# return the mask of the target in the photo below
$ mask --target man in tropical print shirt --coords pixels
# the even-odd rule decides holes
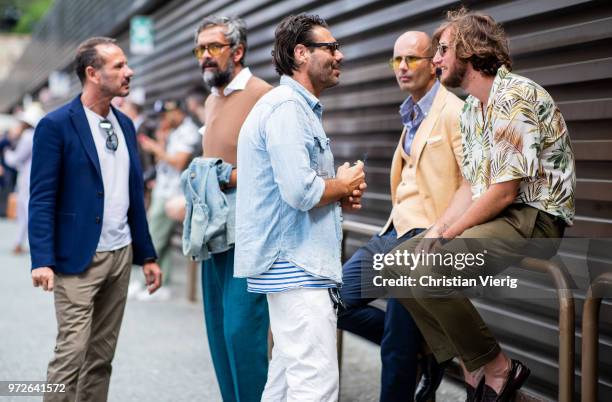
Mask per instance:
[[[440,71],[440,82],[447,87],[460,87],[469,94],[462,112],[460,124],[463,150],[462,172],[464,179],[447,209],[431,228],[407,241],[389,254],[400,255],[434,254],[433,260],[423,259],[409,267],[397,260],[383,269],[385,279],[400,279],[408,276],[412,282],[400,290],[388,280],[386,287],[392,297],[396,297],[411,314],[439,363],[458,357],[462,365],[468,401],[509,401],[531,373],[526,366],[505,354],[471,302],[460,290],[474,286],[464,279],[497,275],[533,251],[547,258],[556,252],[556,245],[574,216],[575,169],[574,159],[566,126],[561,114],[548,93],[533,81],[512,73],[507,38],[501,26],[488,16],[462,9],[448,14],[447,21],[438,28],[433,38],[436,51],[433,62]],[[457,256],[465,250],[472,253],[485,250],[486,257],[480,267],[461,265],[452,258],[450,264],[435,262],[435,254]]]
[[[461,117],[461,130],[464,156],[462,169],[464,177],[470,182],[474,199],[479,197],[493,184],[520,179],[518,196],[515,201],[527,204],[563,219],[570,226],[574,216],[574,199],[575,179],[574,158],[565,121],[550,95],[538,84],[524,77],[509,72],[506,66],[498,68],[485,110],[477,97],[470,95],[466,100]]]

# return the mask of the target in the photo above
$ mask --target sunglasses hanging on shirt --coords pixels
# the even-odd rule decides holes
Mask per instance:
[[[116,151],[118,147],[118,137],[115,132],[111,122],[106,119],[100,120],[99,126],[106,134],[106,148],[111,151]]]

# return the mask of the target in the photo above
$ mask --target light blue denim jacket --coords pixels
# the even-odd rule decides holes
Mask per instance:
[[[199,158],[194,159],[186,170],[181,174],[181,187],[186,199],[186,213],[183,228],[183,253],[192,260],[200,261],[210,258],[210,254],[218,253],[226,251],[232,247],[235,241],[235,205],[236,189],[221,191],[220,184],[228,184],[233,166],[217,158]]]
[[[341,210],[338,202],[316,208],[325,190],[324,179],[335,177],[333,156],[331,152],[329,139],[325,133],[321,121],[323,109],[318,99],[297,82],[288,76],[282,76],[278,87],[265,94],[255,105],[242,126],[238,141],[238,182],[236,216],[236,237],[234,277],[249,277],[267,271],[275,260],[281,259],[290,261],[313,275],[341,283]]]

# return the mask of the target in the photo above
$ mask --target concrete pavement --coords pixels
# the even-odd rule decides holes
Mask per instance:
[[[201,304],[186,302],[186,272],[184,260],[179,255],[171,287],[173,296],[169,301],[157,302],[128,301],[113,367],[109,401],[210,402],[221,401],[206,341]],[[0,220],[0,310],[0,381],[44,381],[47,364],[52,355],[56,330],[52,294],[31,286],[29,255],[14,256],[10,254],[11,243],[15,233],[15,222]],[[341,402],[376,402],[379,391],[380,360],[378,347],[347,333],[344,338],[344,352]],[[444,383],[438,393],[438,401],[457,401],[465,397],[457,385]],[[0,397],[0,401],[14,400],[19,402],[40,401],[40,397]],[[131,279],[142,279],[140,269],[134,268]]]

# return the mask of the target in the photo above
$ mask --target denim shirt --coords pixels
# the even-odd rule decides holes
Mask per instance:
[[[297,82],[288,76],[282,76],[279,86],[265,94],[255,105],[242,126],[238,141],[238,181],[236,223],[236,237],[234,277],[249,277],[267,271],[277,259],[288,260],[314,276],[331,279],[340,284],[342,270],[340,258],[341,238],[341,210],[338,202],[316,208],[324,192],[325,180],[335,177],[333,156],[330,149],[330,142],[322,126],[322,106],[318,99]]]
[[[186,170],[181,174],[181,187],[186,199],[186,212],[183,227],[183,254],[193,260],[200,261],[210,258],[210,254],[219,253],[229,250],[235,242],[235,205],[236,189],[230,189],[223,192],[218,184],[228,184],[233,166],[217,158],[204,158],[200,157],[194,159]]]

